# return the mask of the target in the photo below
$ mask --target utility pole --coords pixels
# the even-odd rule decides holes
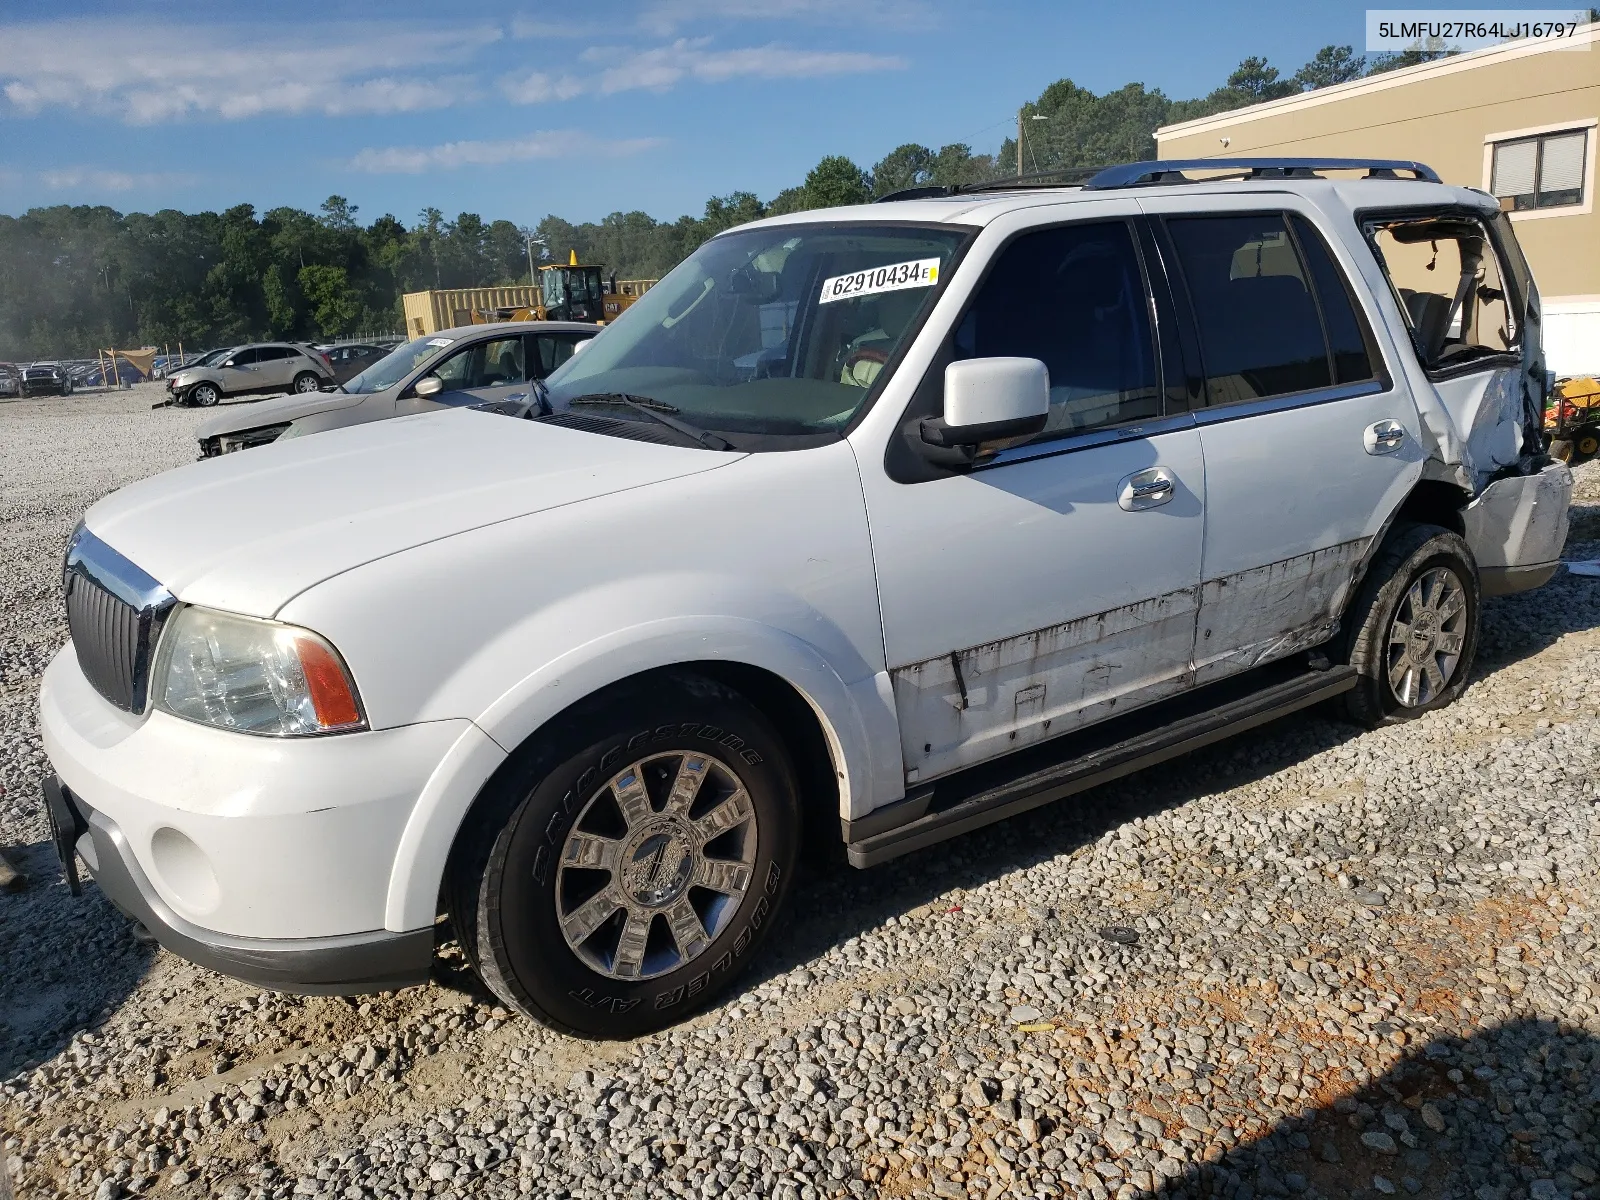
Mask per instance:
[[[1023,139],[1025,106],[1019,108],[1017,123],[1016,155],[1017,159],[1017,176],[1020,181],[1024,173],[1023,162]]]

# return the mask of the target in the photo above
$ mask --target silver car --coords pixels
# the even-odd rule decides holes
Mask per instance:
[[[334,390],[285,397],[222,412],[203,422],[196,432],[202,459],[297,436],[441,408],[464,407],[494,401],[517,402],[527,400],[532,382],[548,375],[601,329],[592,323],[545,321],[473,325],[446,330],[403,344]]]
[[[168,398],[176,404],[206,407],[216,405],[223,397],[274,392],[313,393],[334,382],[334,370],[326,358],[311,347],[287,343],[262,343],[236,347],[205,362],[187,366],[169,376],[167,383]]]

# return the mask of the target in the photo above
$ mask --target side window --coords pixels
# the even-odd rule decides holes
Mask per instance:
[[[534,368],[533,376],[537,378],[546,377],[571,357],[575,346],[582,335],[565,334],[561,335],[546,335],[529,335]]]
[[[1044,436],[1066,434],[1158,416],[1160,405],[1153,337],[1144,280],[1128,225],[1116,222],[1065,226],[1026,234],[1013,241],[998,259],[954,334],[955,358],[1016,356],[1042,359],[1049,371],[1051,411]]]
[[[447,390],[455,390],[477,386],[473,381],[481,374],[482,344],[465,348],[447,358],[430,372],[442,380]]]
[[[265,362],[282,360],[296,356],[296,351],[286,347],[262,347],[258,352],[258,361]]]
[[[1426,368],[1446,370],[1519,349],[1520,342],[1499,259],[1483,225],[1473,217],[1446,213],[1433,216],[1410,215],[1396,219],[1368,221],[1367,232],[1408,321],[1418,357]]]
[[[467,347],[448,358],[433,371],[445,384],[449,391],[503,386],[526,381],[524,345],[522,336],[512,336]]]
[[[1209,404],[1220,405],[1328,387],[1333,381],[1322,325],[1306,273],[1281,214],[1177,218],[1167,221],[1198,325]]]
[[[1295,236],[1313,282],[1327,335],[1328,347],[1333,359],[1335,382],[1342,384],[1366,381],[1375,378],[1375,373],[1369,335],[1364,319],[1358,311],[1345,275],[1335,262],[1321,234],[1304,218],[1293,214],[1290,219]]]
[[[251,366],[260,361],[260,351],[255,348],[250,348],[239,351],[232,356],[232,362],[237,367]]]

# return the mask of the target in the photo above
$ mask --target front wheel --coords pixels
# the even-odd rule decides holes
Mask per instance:
[[[706,677],[671,672],[616,689],[577,707],[527,744],[483,797],[453,851],[448,890],[450,920],[465,952],[488,987],[507,1004],[557,1029],[597,1038],[630,1038],[682,1020],[729,987],[778,916],[794,872],[800,829],[796,778],[781,740],[763,714],[736,692]]]
[[[1407,524],[1395,527],[1373,561],[1359,596],[1348,615],[1351,630],[1350,661],[1359,671],[1359,684],[1345,696],[1348,714],[1359,723],[1370,727],[1407,720],[1453,702],[1465,688],[1478,641],[1480,587],[1476,561],[1463,537],[1447,529],[1427,524]]]
[[[322,380],[312,372],[303,372],[294,378],[292,386],[293,393],[304,394],[320,390]]]
[[[200,383],[190,390],[189,397],[189,402],[195,406],[204,407],[214,406],[219,402],[220,393],[214,384],[207,383]]]

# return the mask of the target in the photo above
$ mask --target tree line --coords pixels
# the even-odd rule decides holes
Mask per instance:
[[[169,345],[196,348],[255,339],[313,340],[402,327],[400,296],[414,290],[526,282],[530,238],[539,259],[565,262],[570,252],[620,278],[658,278],[712,235],[745,221],[807,209],[862,202],[908,187],[968,183],[1017,172],[1017,140],[1008,137],[993,156],[959,143],[935,148],[903,144],[866,169],[844,156],[825,156],[800,183],[765,201],[744,190],[707,200],[702,214],[662,222],[641,211],[615,212],[597,222],[574,223],[549,214],[532,229],[466,212],[451,220],[429,207],[409,227],[388,213],[363,226],[356,205],[331,195],[316,214],[285,206],[260,213],[247,203],[219,212],[120,213],[106,206],[52,206],[0,218],[0,359],[86,356],[105,346]],[[1042,171],[1151,158],[1155,128],[1423,61],[1449,51],[1430,47],[1367,60],[1347,46],[1327,46],[1290,77],[1257,56],[1245,59],[1222,86],[1200,99],[1174,100],[1137,82],[1100,95],[1062,78],[1023,108],[1023,170]]]

